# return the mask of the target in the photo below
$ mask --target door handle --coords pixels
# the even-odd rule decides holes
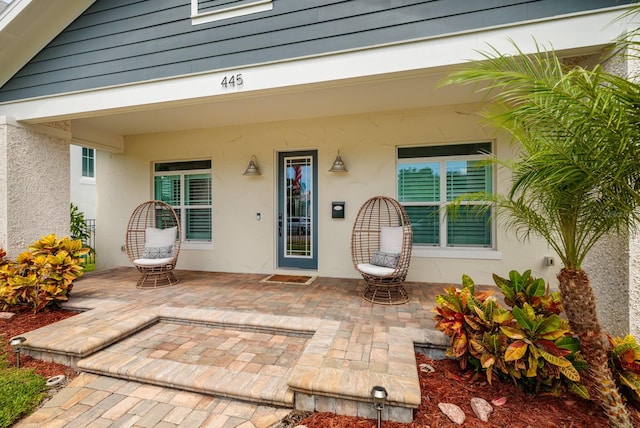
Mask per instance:
[[[280,213],[278,217],[279,218],[278,223],[278,229],[279,237],[282,237],[282,231],[283,221],[283,217],[281,213]]]

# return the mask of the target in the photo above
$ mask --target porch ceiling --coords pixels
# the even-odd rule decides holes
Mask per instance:
[[[246,92],[239,92],[229,96],[222,96],[198,102],[190,102],[177,105],[147,107],[143,109],[72,120],[75,125],[119,135],[131,135],[225,126],[354,114],[465,103],[478,101],[479,97],[466,87],[438,87],[447,72],[441,72],[397,74],[336,81],[321,84],[296,86],[283,89]]]
[[[76,117],[73,121],[74,126],[120,136],[177,131],[195,129],[313,118],[430,107],[476,103],[482,100],[483,94],[478,94],[474,85],[462,86],[458,85],[442,86],[442,82],[455,66],[450,66],[383,74],[311,84],[284,86],[276,89],[239,91],[231,94],[167,104],[147,105],[114,112],[92,112],[90,117]],[[593,67],[603,55],[604,46],[593,46],[587,49],[557,51],[560,56],[586,67]]]

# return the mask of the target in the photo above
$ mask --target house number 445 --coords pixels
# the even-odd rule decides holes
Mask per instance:
[[[242,74],[235,74],[237,75],[225,76],[224,77],[221,82],[221,86],[225,88],[238,86],[242,86],[243,85],[243,81]]]

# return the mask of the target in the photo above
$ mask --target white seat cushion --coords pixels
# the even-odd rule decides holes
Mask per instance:
[[[370,275],[382,277],[391,276],[395,271],[395,269],[379,266],[373,265],[369,263],[362,263],[357,265],[358,270],[365,273]]]
[[[134,260],[134,264],[144,266],[161,266],[172,262],[174,258],[166,258],[146,259],[142,258],[140,259],[136,259]]]
[[[404,229],[400,226],[396,227],[381,227],[380,246],[380,251],[386,253],[394,253],[398,254],[402,252],[403,230]]]

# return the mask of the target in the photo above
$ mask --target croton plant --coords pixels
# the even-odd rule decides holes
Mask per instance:
[[[451,338],[447,356],[458,358],[462,369],[472,368],[484,374],[490,384],[495,376],[513,379],[524,391],[536,393],[542,390],[557,391],[564,385],[582,397],[589,397],[588,391],[581,383],[580,372],[587,368],[579,352],[579,342],[572,334],[567,321],[559,316],[562,311],[561,299],[558,292],[550,293],[543,280],[532,278],[530,270],[521,274],[512,270],[507,279],[494,275],[494,281],[504,295],[504,301],[511,309],[504,309],[496,299],[492,290],[478,290],[470,276],[463,275],[461,288],[451,287],[445,289],[445,293],[436,297],[435,319],[437,328]]]
[[[43,237],[31,245],[26,252],[19,255],[15,261],[5,260],[6,252],[0,248],[0,307],[5,309],[18,305],[30,305],[36,312],[48,306],[59,306],[62,302],[67,301],[73,286],[73,281],[83,274],[82,257],[89,252],[89,248],[84,247],[80,239],[74,240],[68,237],[58,238],[53,234]]]

